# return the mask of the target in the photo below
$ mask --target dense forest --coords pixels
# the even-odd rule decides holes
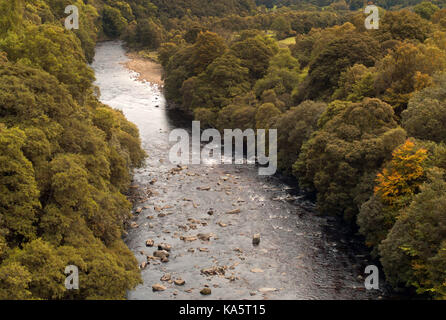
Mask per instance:
[[[0,251],[0,299],[70,299],[125,298],[126,291],[141,282],[136,260],[122,240],[124,222],[130,215],[131,205],[125,196],[131,181],[130,169],[141,164],[145,156],[140,146],[138,129],[126,120],[122,113],[99,103],[93,86],[94,74],[87,64],[93,58],[99,15],[96,8],[81,1],[75,3],[82,11],[81,22],[89,26],[74,33],[63,28],[67,1],[40,1],[1,0],[0,5]],[[82,290],[67,291],[64,285],[64,268],[72,264],[78,266]]]
[[[363,1],[232,0],[210,1],[129,0],[125,1],[97,0],[0,0],[0,158],[0,299],[67,299],[124,298],[126,291],[140,282],[136,260],[123,242],[124,223],[129,216],[131,206],[125,195],[131,181],[131,169],[142,164],[145,154],[141,149],[137,128],[126,120],[121,113],[100,103],[93,83],[94,75],[87,63],[93,60],[97,40],[121,38],[133,49],[156,53],[164,69],[165,93],[170,103],[201,121],[202,127],[278,129],[278,159],[280,171],[295,178],[303,190],[317,195],[317,206],[322,213],[339,216],[362,234],[373,255],[381,262],[387,279],[395,288],[408,287],[425,296],[438,299],[446,299],[446,82],[446,10],[444,1],[380,0],[380,25],[378,30],[366,30],[364,24]],[[79,265],[83,294],[65,291],[63,269],[69,264]],[[79,7],[82,29],[70,31],[63,29],[64,8],[72,3]]]

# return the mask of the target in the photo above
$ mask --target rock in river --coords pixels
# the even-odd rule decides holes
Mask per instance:
[[[172,249],[171,245],[170,245],[166,243],[162,243],[158,245],[158,249],[160,250],[171,251],[171,247]]]
[[[211,289],[209,288],[204,288],[199,292],[203,295],[210,295],[211,293]]]
[[[253,245],[259,245],[260,241],[260,234],[254,234],[253,239],[252,241]]]
[[[226,214],[237,214],[241,212],[241,210],[239,209],[236,209],[226,212]]]
[[[163,281],[167,281],[171,280],[171,274],[167,273],[168,274],[164,274],[161,278],[160,280]]]
[[[153,256],[160,258],[167,257],[169,257],[169,252],[168,252],[164,250],[156,250],[158,251],[154,251]]]
[[[154,292],[159,291],[165,291],[166,289],[166,287],[160,284],[154,284],[152,287],[152,289]]]

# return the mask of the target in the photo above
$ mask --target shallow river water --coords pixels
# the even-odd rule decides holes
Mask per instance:
[[[101,95],[101,101],[124,112],[125,116],[139,127],[143,147],[148,155],[145,166],[135,171],[132,193],[135,204],[134,210],[143,209],[135,217],[125,241],[140,263],[147,261],[147,256],[152,256],[157,244],[166,243],[172,246],[167,262],[153,260],[141,271],[143,283],[127,294],[129,299],[377,299],[385,294],[377,290],[366,291],[364,287],[364,268],[371,262],[360,240],[355,237],[335,219],[320,216],[312,203],[307,200],[279,178],[259,176],[256,167],[245,165],[197,165],[179,169],[168,161],[169,144],[168,137],[170,130],[179,127],[189,128],[192,124],[179,116],[171,116],[162,92],[157,86],[137,81],[135,73],[126,69],[123,65],[128,59],[120,42],[105,42],[98,45],[93,65]],[[163,284],[167,289],[160,292],[152,292],[153,284]],[[253,246],[252,237],[258,233],[262,236],[259,246]],[[206,286],[212,290],[211,295],[201,295],[200,290]],[[172,281],[179,278],[185,280],[185,285],[179,286]],[[147,239],[154,239],[155,247],[146,247]],[[171,281],[159,280],[166,273],[171,274]],[[226,213],[237,209],[241,212],[233,214]],[[210,274],[203,273],[202,269],[210,269]]]

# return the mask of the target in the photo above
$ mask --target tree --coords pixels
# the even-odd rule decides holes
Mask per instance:
[[[415,149],[415,145],[412,141],[408,140],[404,144],[395,150],[392,155],[393,157],[391,161],[390,168],[384,168],[382,172],[377,175],[377,185],[374,190],[375,194],[386,204],[390,206],[401,206],[400,203],[406,195],[409,197],[416,193],[423,178],[424,174],[423,163],[427,157],[427,150],[420,148]]]
[[[278,51],[277,45],[274,41],[263,36],[258,35],[254,37],[248,36],[245,40],[243,33],[241,38],[231,46],[231,52],[242,61],[242,66],[248,68],[250,72],[250,76],[254,81],[263,77],[266,73],[269,66],[269,61]]]
[[[280,16],[275,17],[271,26],[271,29],[275,31],[276,35],[279,40],[283,39],[291,35],[292,30],[290,21],[288,20],[283,16],[279,15]]]
[[[6,52],[8,56],[8,60],[13,62],[19,61],[24,64],[40,68],[57,77],[58,80],[68,86],[71,95],[80,102],[82,102],[88,89],[91,87],[94,77],[93,71],[87,66],[85,57],[79,41],[73,33],[67,33],[63,28],[49,24],[44,24],[40,26],[29,26],[23,34],[17,35],[11,33],[8,37],[0,40],[0,48]]]
[[[366,99],[359,103],[337,102],[331,103],[319,120],[320,130],[316,131],[310,139],[304,144],[298,160],[293,166],[293,172],[299,179],[301,186],[318,192],[317,203],[321,211],[325,213],[342,215],[348,221],[352,221],[357,214],[361,205],[371,196],[374,177],[384,161],[386,161],[394,148],[404,142],[406,135],[404,131],[397,126],[391,106],[377,99]]]
[[[139,20],[136,29],[136,42],[140,45],[148,48],[155,49],[159,47],[163,41],[164,37],[162,28],[157,25],[153,20],[149,18],[150,19],[143,19]]]
[[[27,269],[23,266],[16,262],[12,262],[12,263],[0,265],[0,300],[22,300],[31,298],[31,293],[29,290],[29,285],[31,281],[31,275]]]
[[[398,40],[413,39],[422,42],[426,39],[431,31],[431,25],[418,15],[408,10],[401,10],[399,11],[386,11],[385,15],[380,21],[380,27],[377,33],[382,41],[393,39]]]
[[[103,8],[102,16],[103,26],[103,30],[105,34],[109,37],[114,38],[119,37],[126,27],[128,22],[122,15],[119,9],[106,5]]]
[[[278,129],[278,169],[286,173],[291,174],[292,166],[298,158],[303,144],[310,138],[312,133],[317,129],[317,124],[320,116],[325,110],[327,106],[323,103],[310,101],[306,101],[295,107],[293,107],[285,113],[280,116],[275,122],[274,127]]]
[[[347,68],[347,70],[341,73],[339,80],[338,87],[334,92],[332,96],[332,100],[346,100],[354,102],[362,101],[366,97],[373,97],[377,94],[375,92],[374,83],[375,73],[373,68],[368,68],[361,64],[355,64],[354,66]]]
[[[22,150],[26,137],[23,131],[16,128],[12,129],[8,129],[0,124],[0,193],[0,229],[6,229],[8,242],[15,244],[19,243],[24,239],[29,240],[34,238],[36,230],[35,223],[38,218],[38,211],[40,208],[39,197],[39,193],[34,176],[34,171],[32,165],[29,160],[24,157]]]
[[[402,114],[402,125],[410,135],[418,139],[431,140],[437,142],[446,142],[446,74],[442,74],[434,78],[434,85],[416,93],[409,101],[408,108]]]
[[[414,200],[406,211],[402,213],[390,232],[379,248],[382,264],[388,281],[394,286],[403,285],[416,288],[418,293],[428,293],[439,299],[446,299],[446,288],[445,284],[446,274],[446,243],[444,237],[446,231],[444,222],[446,218],[446,184],[443,179],[444,172],[437,169],[431,171],[428,182],[423,185],[419,194],[415,196]]]
[[[385,101],[393,106],[398,116],[405,109],[410,98],[415,90],[421,90],[430,83],[430,77],[436,72],[446,69],[446,53],[437,47],[431,44],[420,44],[416,45],[406,41],[377,63],[376,69],[377,73],[374,86],[377,93]]]
[[[360,231],[366,238],[366,244],[373,248],[373,253],[377,255],[379,245],[386,237],[400,215],[402,210],[410,204],[414,196],[420,191],[420,187],[426,180],[426,170],[427,166],[428,150],[423,148],[421,144],[408,139],[405,143],[394,150],[392,154],[392,159],[385,165],[383,170],[376,177],[376,184],[374,190],[374,195],[366,202],[362,206],[357,220]]]
[[[275,128],[274,124],[277,117],[280,116],[281,112],[274,104],[270,103],[265,103],[260,106],[257,111],[256,116],[256,128],[259,129],[271,129],[269,128],[275,129]]]
[[[122,113],[100,104],[92,95],[92,91],[87,90],[85,101],[87,105],[79,105],[71,96],[66,85],[45,71],[5,60],[0,63],[0,141],[0,177],[1,182],[0,211],[0,296],[4,296],[12,290],[18,291],[9,298],[57,299],[124,298],[127,290],[133,288],[140,280],[136,259],[122,241],[123,222],[129,218],[131,205],[122,192],[127,192],[130,182],[130,169],[141,164],[145,154],[141,149],[138,131],[136,127],[125,119]],[[67,293],[63,284],[65,277],[63,270],[69,263],[80,267],[85,286],[80,293]],[[13,272],[17,272],[18,277],[6,278]],[[100,274],[99,268],[111,273]]]
[[[440,8],[431,2],[424,1],[419,3],[414,7],[414,12],[416,13],[423,18],[427,20],[430,20],[433,14],[439,10],[440,10]]]
[[[214,108],[219,109],[231,103],[232,99],[247,92],[250,88],[249,79],[249,70],[241,65],[241,61],[232,54],[228,53],[222,56],[217,58],[208,66],[204,72],[197,77],[193,77],[183,82],[182,90],[183,96],[183,107],[187,110],[192,110],[198,107]]]
[[[267,73],[264,78],[257,81],[254,87],[257,96],[261,97],[264,92],[273,89],[278,97],[285,95],[291,96],[292,92],[303,79],[302,72],[301,74],[299,63],[295,58],[291,56],[289,49],[281,49],[278,54],[271,58],[270,65]]]
[[[345,71],[347,68],[356,64],[362,64],[368,67],[372,67],[379,56],[379,45],[377,41],[369,35],[353,32],[349,32],[330,41],[327,45],[310,64],[308,76],[299,88],[299,93],[296,97],[297,102],[309,99],[326,99],[333,94],[335,88],[339,81],[341,73]]]

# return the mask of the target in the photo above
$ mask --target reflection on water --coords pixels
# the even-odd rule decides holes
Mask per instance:
[[[141,272],[144,283],[127,294],[130,299],[374,299],[382,295],[382,291],[365,291],[363,273],[366,265],[372,264],[359,240],[350,235],[336,219],[318,216],[313,204],[276,177],[259,177],[255,167],[243,165],[198,165],[179,168],[169,163],[167,155],[169,150],[168,134],[174,127],[190,127],[190,120],[180,116],[175,118],[167,111],[165,98],[158,87],[136,81],[135,74],[125,69],[122,63],[128,60],[120,42],[106,42],[98,45],[93,65],[101,95],[101,101],[115,108],[122,110],[127,118],[138,126],[143,146],[149,156],[144,167],[135,172],[134,184],[140,188],[134,193],[136,204],[143,211],[133,220],[136,224],[129,232],[125,241],[140,262],[147,261],[147,256],[152,256],[157,247],[145,247],[146,240],[152,239],[157,243],[169,243],[172,247],[167,263],[151,259],[149,265]],[[260,246],[253,246],[252,239],[254,233],[261,233]],[[166,287],[165,291],[153,292],[151,286],[158,283]],[[209,286],[213,293],[203,297],[199,292],[205,286]],[[171,282],[180,277],[187,282],[182,287]],[[172,281],[160,281],[161,277],[168,273]]]

